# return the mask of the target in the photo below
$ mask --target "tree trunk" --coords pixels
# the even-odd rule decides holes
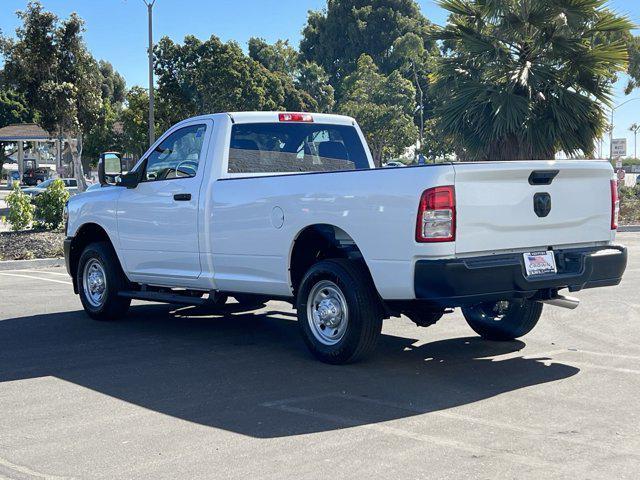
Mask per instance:
[[[374,144],[370,144],[370,149],[373,159],[375,167],[378,168],[382,166],[382,147],[378,147],[378,146]]]
[[[413,61],[412,64],[416,86],[419,94],[420,102],[420,132],[419,130],[420,147],[421,151],[424,147],[424,94],[419,82],[419,80],[416,67]]]
[[[87,186],[84,174],[84,171],[81,158],[82,158],[82,133],[78,133],[77,138],[69,140],[70,150],[71,150],[73,167],[74,172],[74,176],[77,181],[78,188],[78,192],[82,193],[86,190]]]

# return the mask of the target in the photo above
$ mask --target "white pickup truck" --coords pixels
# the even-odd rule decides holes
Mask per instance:
[[[109,320],[124,316],[133,299],[224,308],[229,295],[248,309],[269,299],[283,299],[295,304],[304,341],[320,360],[332,363],[352,362],[373,351],[384,318],[404,314],[421,327],[433,324],[454,307],[460,307],[470,326],[480,335],[491,340],[510,340],[528,333],[539,320],[544,303],[575,308],[578,300],[558,294],[563,288],[571,291],[619,284],[626,266],[627,249],[614,243],[617,226],[618,198],[611,165],[603,161],[534,161],[437,164],[417,167],[376,169],[361,130],[353,119],[338,115],[258,112],[214,114],[188,119],[169,129],[128,173],[123,173],[120,160],[116,154],[105,154],[99,165],[102,188],[71,198],[66,209],[65,255],[68,270],[86,311],[94,319]]]

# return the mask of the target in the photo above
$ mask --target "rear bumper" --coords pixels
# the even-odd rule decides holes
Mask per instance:
[[[560,289],[567,288],[572,292],[588,288],[619,285],[627,263],[627,250],[624,246],[613,245],[604,247],[582,248],[555,250],[555,257],[559,273],[532,278],[526,276],[522,253],[446,260],[421,260],[416,263],[414,280],[416,298],[446,307],[467,306],[483,302],[504,300],[514,298],[533,298],[546,299],[551,297]]]

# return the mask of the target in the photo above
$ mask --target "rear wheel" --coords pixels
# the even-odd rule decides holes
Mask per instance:
[[[542,303],[529,300],[511,300],[495,302],[484,303],[471,307],[462,308],[463,315],[470,327],[482,337],[489,340],[504,341],[514,340],[527,334],[535,327],[541,315],[543,308]]]
[[[321,361],[333,364],[343,364],[350,363],[363,359],[374,350],[381,332],[383,313],[378,296],[372,281],[364,266],[353,261],[341,259],[333,259],[319,262],[311,267],[303,279],[297,297],[297,308],[299,324],[304,341],[313,354]]]
[[[130,299],[119,297],[118,293],[126,288],[126,279],[113,248],[106,242],[97,242],[88,245],[84,250],[79,261],[77,273],[77,283],[81,302],[87,314],[95,320],[115,320],[125,315],[131,303]]]

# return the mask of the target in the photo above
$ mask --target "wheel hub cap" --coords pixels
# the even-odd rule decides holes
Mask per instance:
[[[83,287],[86,299],[93,307],[100,307],[104,301],[106,286],[106,277],[104,269],[101,263],[96,259],[91,259],[86,263],[83,273]]]
[[[307,305],[307,318],[313,334],[317,340],[326,345],[333,345],[339,342],[344,336],[347,329],[348,321],[348,311],[345,297],[339,287],[331,281],[324,280],[317,283],[310,292]]]

